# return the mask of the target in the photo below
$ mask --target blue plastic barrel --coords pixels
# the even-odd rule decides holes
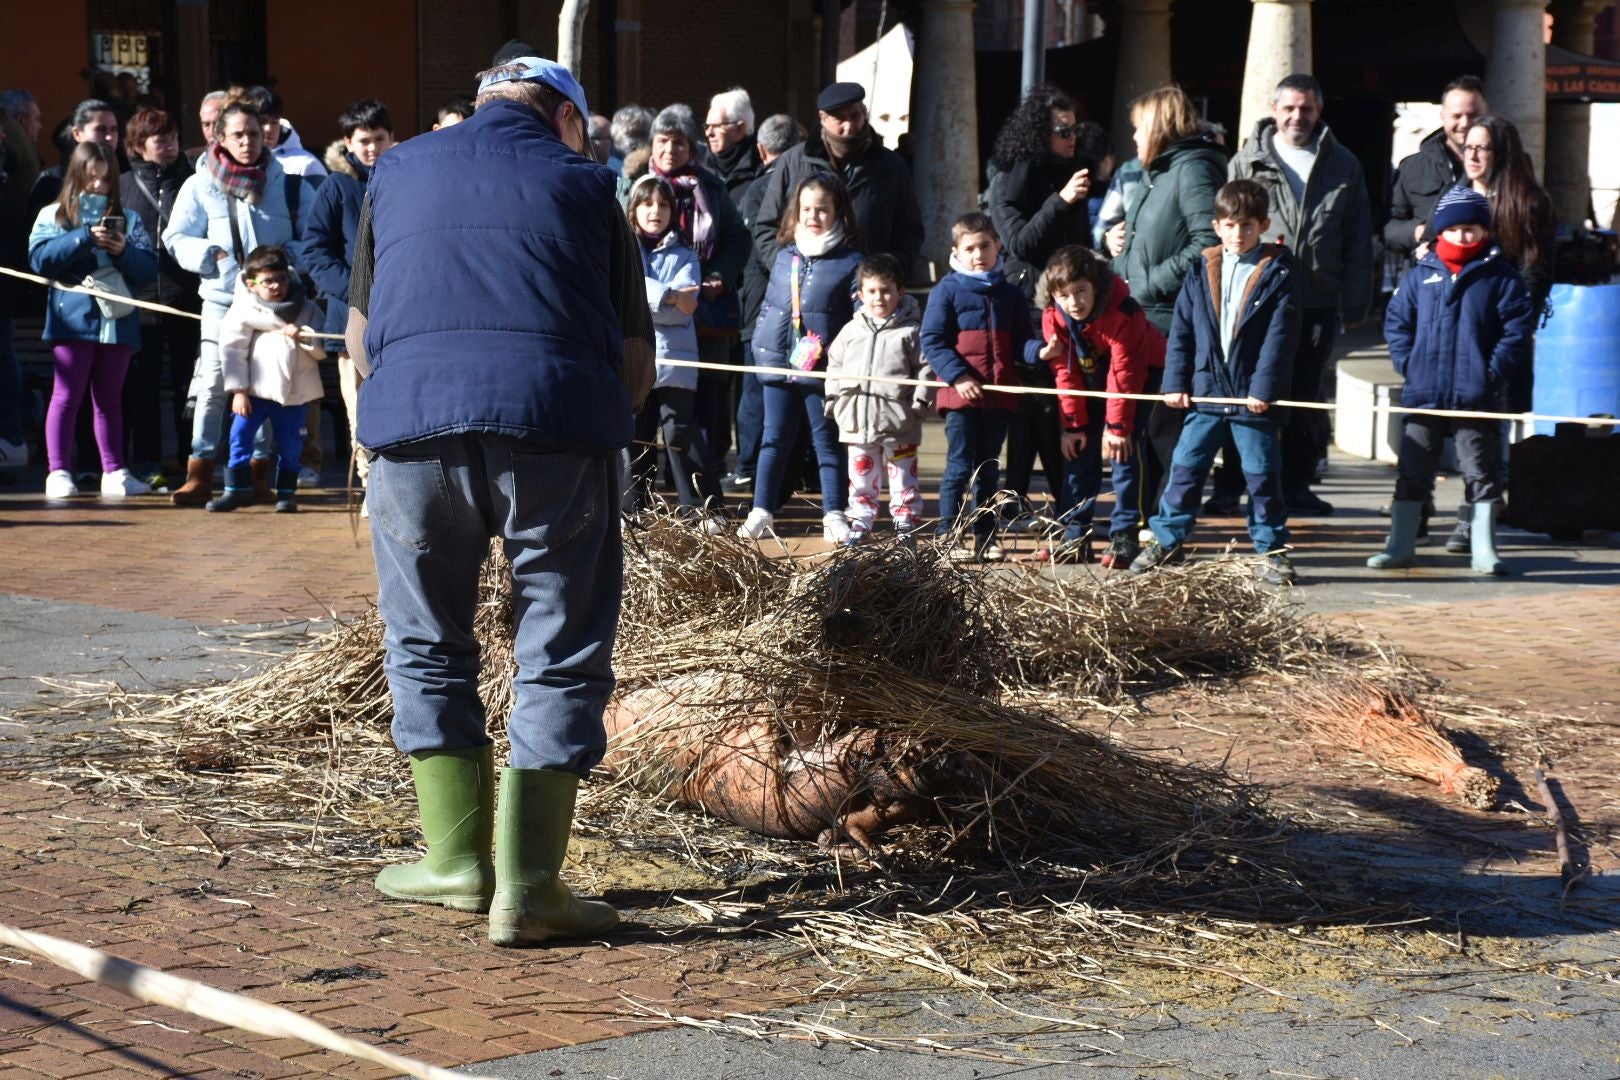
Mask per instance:
[[[1555,284],[1550,293],[1551,314],[1535,338],[1533,410],[1537,414],[1582,417],[1605,414],[1620,416],[1620,285],[1585,285]],[[1553,434],[1554,424],[1537,421],[1535,434]]]

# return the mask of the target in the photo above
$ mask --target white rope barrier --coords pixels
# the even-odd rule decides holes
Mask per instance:
[[[199,1017],[269,1037],[295,1039],[354,1058],[375,1063],[420,1080],[477,1080],[481,1078],[431,1065],[355,1040],[291,1010],[150,968],[86,946],[0,923],[0,941],[115,989],[142,1002],[170,1007]]]
[[[77,293],[108,300],[163,314],[176,315],[201,321],[200,313],[187,311],[152,301],[147,301],[78,284],[72,284],[6,267],[0,266],[0,274],[52,287],[65,292]],[[306,331],[298,336],[305,338],[344,339],[344,334]]]
[[[935,388],[947,388],[949,384],[938,381],[862,374],[854,376],[823,371],[805,371],[793,368],[731,365],[722,363],[666,359],[660,359],[657,363],[705,370],[764,373],[779,377],[786,376],[848,382],[867,382]],[[1620,425],[1620,419],[1596,417],[1570,417],[1528,413],[1504,413],[1481,411],[1421,408],[1374,404],[1365,408],[1377,413],[1438,416],[1451,418],[1572,423],[1605,427]],[[1163,403],[1163,394],[1128,393],[987,384],[981,384],[983,391],[1017,395],[1022,394],[1129,400]],[[1269,404],[1274,408],[1293,408],[1332,411],[1345,407],[1333,402],[1279,400]],[[1246,405],[1246,398],[1190,397],[1193,404]]]
[[[1612,427],[1620,424],[1616,418],[1563,416],[1544,414],[1420,408],[1383,404],[1374,404],[1360,407],[1376,414],[1433,416],[1442,418],[1577,424],[1594,427]],[[852,378],[822,371],[669,359],[660,359],[658,363],[680,367],[735,373],[755,373],[802,378],[915,386],[937,389],[949,386],[940,381],[869,375]],[[80,285],[72,285],[0,266],[2,274],[69,291],[109,299],[150,310],[200,320],[201,315],[160,304],[138,300]],[[1163,394],[1131,394],[1114,392],[988,384],[982,384],[983,391],[1014,395],[1034,395],[1163,402]],[[1281,400],[1271,403],[1271,407],[1333,411],[1348,407],[1335,402]],[[1192,397],[1192,404],[1246,405],[1245,398]],[[307,338],[342,339],[346,335],[308,331],[299,336]]]

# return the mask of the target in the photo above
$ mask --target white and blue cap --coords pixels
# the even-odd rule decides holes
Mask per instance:
[[[539,81],[561,94],[574,104],[580,114],[582,122],[587,121],[590,115],[584,90],[569,70],[557,62],[536,56],[529,55],[508,58],[502,65],[503,70],[484,79],[479,86],[479,94],[497,84],[516,81]]]

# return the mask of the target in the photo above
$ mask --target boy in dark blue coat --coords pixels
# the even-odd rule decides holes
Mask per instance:
[[[1405,379],[1401,400],[1405,407],[1500,412],[1506,410],[1506,393],[1511,377],[1528,361],[1534,319],[1530,295],[1519,274],[1491,239],[1491,208],[1484,196],[1461,184],[1442,195],[1431,218],[1431,233],[1437,236],[1434,248],[1404,276],[1386,312],[1385,330],[1392,362]],[[1494,530],[1501,503],[1501,422],[1408,414],[1403,419],[1395,499],[1391,507],[1391,531],[1384,551],[1367,560],[1372,569],[1398,569],[1412,566],[1423,505],[1430,499],[1444,439],[1451,435],[1473,513],[1470,541],[1473,570],[1493,576],[1507,573],[1494,548]]]
[[[1154,535],[1130,567],[1134,573],[1182,560],[1184,542],[1194,525],[1206,476],[1229,430],[1240,453],[1249,500],[1248,530],[1256,551],[1264,557],[1258,575],[1274,585],[1294,581],[1297,575],[1283,551],[1288,542],[1287,511],[1281,492],[1280,422],[1269,414],[1273,403],[1286,395],[1301,322],[1301,283],[1288,250],[1280,244],[1261,245],[1260,238],[1269,228],[1269,194],[1253,180],[1234,180],[1217,192],[1214,225],[1222,245],[1204,250],[1193,263],[1176,303],[1168,344],[1163,385],[1165,403],[1171,408],[1189,409],[1192,397],[1234,400],[1242,404],[1198,403],[1186,421],[1174,454],[1159,510],[1148,523]]]
[[[937,392],[936,407],[945,422],[947,447],[945,467],[940,483],[938,536],[944,541],[955,535],[959,513],[969,511],[973,546],[954,546],[946,553],[954,560],[1000,561],[1006,556],[995,539],[996,515],[987,511],[1000,487],[999,459],[1011,416],[1019,409],[1016,396],[984,390],[985,385],[1019,385],[1018,366],[1038,364],[1042,343],[1033,334],[1027,300],[1020,289],[1007,281],[999,236],[989,216],[975,212],[960,216],[952,225],[951,271],[931,291],[921,327],[920,341],[927,364],[946,387]]]
[[[350,104],[339,119],[343,140],[327,151],[330,173],[317,192],[306,227],[303,254],[304,264],[326,303],[325,332],[341,334],[346,330],[349,292],[359,217],[372,169],[380,155],[395,145],[389,111],[379,100],[363,99]],[[336,356],[339,387],[348,422],[352,456],[357,477],[363,485],[370,469],[367,456],[353,452],[358,386],[364,372],[359,372],[345,349]],[[311,432],[318,432],[318,413],[312,412]],[[319,476],[307,478],[313,484]]]

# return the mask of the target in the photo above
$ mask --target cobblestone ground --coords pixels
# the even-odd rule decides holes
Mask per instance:
[[[248,870],[222,859],[208,838],[90,802],[41,774],[0,780],[0,921],[92,944],[121,956],[294,1008],[338,1028],[437,1063],[467,1063],[615,1036],[634,1028],[619,1005],[624,994],[692,1017],[789,1003],[821,983],[824,971],[794,967],[762,948],[646,937],[535,952],[506,952],[487,946],[477,917],[378,902],[364,885]],[[1574,718],[1515,735],[1505,769],[1526,777],[1537,742],[1549,751],[1571,802],[1596,837],[1610,836],[1620,816],[1620,764],[1611,723],[1620,688],[1620,586],[1612,546],[1574,581],[1527,578],[1502,594],[1464,586],[1436,593],[1448,570],[1371,583],[1349,569],[1365,556],[1382,523],[1368,516],[1300,528],[1301,561],[1325,582],[1310,603],[1420,654],[1458,688],[1493,703]],[[0,499],[0,549],[10,594],[191,621],[206,628],[357,612],[373,592],[366,522],[348,515],[337,492],[317,492],[296,517],[251,508],[228,516],[175,510],[157,498],[51,507],[21,494]],[[206,1075],[253,1077],[383,1075],[383,1071],[288,1040],[262,1039],[160,1007],[134,1007],[125,996],[7,949],[0,956],[0,1070],[17,1076]],[[1354,783],[1424,806],[1438,798],[1423,784],[1380,775],[1350,754],[1312,748],[1251,717],[1188,726],[1172,719],[1120,734],[1152,745],[1173,727],[1182,754],[1216,762],[1241,743],[1234,765],[1294,801]],[[1493,840],[1526,873],[1547,874],[1553,863],[1549,837]],[[1489,816],[1447,808],[1452,832],[1489,831]],[[1357,473],[1372,499],[1385,474]],[[1613,854],[1599,842],[1592,857],[1610,869]],[[808,527],[816,513],[808,507],[788,520]],[[791,542],[796,551],[819,547],[813,538]]]

